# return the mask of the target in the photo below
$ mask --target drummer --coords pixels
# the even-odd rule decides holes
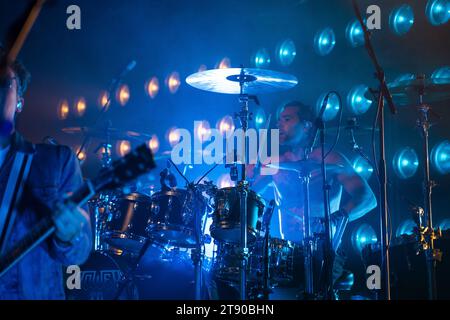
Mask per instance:
[[[298,173],[286,170],[280,170],[274,175],[262,175],[257,172],[254,165],[248,165],[247,176],[252,183],[251,188],[262,195],[271,187],[278,205],[278,212],[274,212],[272,219],[270,233],[274,237],[300,242],[303,238],[303,223],[304,195]],[[340,217],[348,217],[348,221],[353,221],[362,217],[376,207],[377,203],[375,196],[367,182],[356,173],[345,156],[333,150],[326,158],[326,164],[331,168],[327,170],[327,176],[330,187],[330,210],[333,221]],[[279,130],[280,153],[279,162],[295,162],[305,159],[305,150],[313,141],[315,117],[310,107],[298,101],[292,101],[283,106],[277,113],[277,126]],[[312,149],[309,158],[313,164],[318,164],[312,172],[310,187],[311,231],[316,232],[323,231],[323,219],[321,219],[324,215],[322,178],[320,174],[321,149]]]

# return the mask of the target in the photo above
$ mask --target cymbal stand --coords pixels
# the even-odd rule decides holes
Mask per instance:
[[[439,228],[435,231],[433,227],[432,212],[432,190],[435,185],[435,181],[431,180],[430,173],[429,136],[429,127],[430,129],[429,114],[431,111],[431,107],[423,102],[424,89],[423,87],[419,89],[419,99],[420,103],[418,107],[419,116],[417,120],[417,126],[420,128],[423,141],[424,172],[423,191],[425,204],[423,214],[425,218],[426,225],[422,227],[422,223],[419,224],[419,229],[420,237],[419,242],[425,254],[427,266],[428,290],[428,296],[431,301],[437,298],[436,269],[438,261],[441,261],[442,253],[440,250],[435,248],[434,241],[440,237],[441,231]],[[418,221],[422,221],[422,220],[420,215]]]

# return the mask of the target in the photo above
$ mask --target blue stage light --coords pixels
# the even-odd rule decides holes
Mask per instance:
[[[364,95],[368,89],[368,87],[364,85],[357,85],[351,89],[347,96],[347,104],[354,115],[359,115],[363,114],[368,111],[372,103],[372,100],[367,99]]]
[[[286,66],[291,65],[294,60],[296,56],[296,49],[295,45],[293,41],[289,39],[282,41],[277,47],[276,54],[278,61],[282,64],[280,65]]]
[[[414,13],[412,7],[405,4],[397,8],[392,11],[389,18],[389,24],[391,29],[395,34],[400,36],[406,34],[411,28],[414,22]]]
[[[438,144],[432,149],[431,156],[431,162],[433,166],[439,173],[444,174],[449,174],[450,172],[450,142],[446,140]]]
[[[445,84],[450,82],[450,67],[446,66],[439,68],[434,71],[431,76],[431,79],[433,79],[435,83],[441,84]]]
[[[266,122],[266,115],[264,110],[260,108],[261,109],[258,109],[254,118],[255,123],[255,127],[258,129],[262,127],[263,127]]]
[[[400,223],[396,230],[396,237],[400,237],[403,235],[412,235],[414,232],[414,228],[418,227],[417,226],[415,222],[411,219],[408,219]]]
[[[355,171],[362,177],[367,180],[370,178],[373,173],[374,170],[370,163],[367,160],[360,156],[358,156],[353,160],[352,165]]]
[[[444,24],[448,22],[450,18],[450,1],[448,0],[429,0],[427,4],[425,12],[428,19],[431,24],[435,26]]]
[[[351,237],[353,248],[359,252],[361,252],[364,247],[368,245],[375,244],[376,244],[378,240],[377,235],[373,227],[368,224],[364,223],[354,230]]]
[[[340,107],[339,103],[339,99],[335,94],[331,94],[328,99],[324,114],[323,115],[323,120],[325,121],[329,121],[335,118],[339,111]],[[319,97],[316,103],[316,115],[318,115],[322,107],[325,98],[327,93],[325,93],[320,96]]]
[[[412,177],[417,171],[419,164],[418,156],[415,150],[409,147],[405,147],[396,152],[393,159],[393,167],[395,172],[399,178],[403,179],[407,179]]]
[[[352,47],[356,47],[361,46],[365,43],[363,30],[358,20],[354,20],[349,23],[346,28],[346,37]]]
[[[330,53],[333,49],[336,43],[334,30],[330,28],[325,28],[325,29],[318,31],[315,36],[314,41],[314,48],[317,53],[322,56],[324,56]]]
[[[253,63],[255,67],[260,68],[266,68],[270,66],[271,61],[269,53],[266,49],[261,49],[256,52],[252,59],[252,63]]]

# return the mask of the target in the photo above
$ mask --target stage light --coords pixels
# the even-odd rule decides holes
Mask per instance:
[[[286,39],[278,44],[277,47],[276,52],[276,56],[281,65],[286,66],[291,65],[294,60],[296,56],[296,50],[295,43],[290,39]]]
[[[439,227],[442,231],[449,230],[450,230],[450,219],[448,218],[447,218],[443,220],[436,226]]]
[[[323,116],[323,120],[325,121],[329,121],[334,119],[338,113],[340,108],[339,99],[335,94],[331,94],[328,99],[327,102]],[[319,114],[325,99],[327,93],[323,93],[318,99],[316,103],[316,115],[318,115]]]
[[[431,79],[433,79],[435,83],[440,84],[446,84],[450,82],[450,67],[446,66],[439,68],[434,71],[431,76]]]
[[[406,34],[411,28],[414,22],[414,13],[412,7],[406,4],[405,4],[397,8],[392,11],[389,17],[389,24],[391,29],[395,34],[400,36]]]
[[[429,21],[432,25],[436,26],[444,24],[448,22],[450,18],[450,0],[429,0],[426,6],[425,12],[427,17]]]
[[[400,237],[403,235],[412,235],[414,232],[414,228],[418,227],[417,226],[415,222],[411,219],[408,219],[400,223],[396,230],[396,237]]]
[[[369,109],[372,103],[372,100],[366,99],[365,94],[368,89],[368,87],[364,85],[357,85],[351,89],[347,96],[347,104],[352,112],[352,113],[356,115],[360,115],[366,113]]]
[[[265,111],[261,108],[259,108],[256,113],[254,118],[255,124],[255,126],[258,130],[266,124],[266,116]]]
[[[98,100],[98,104],[100,108],[106,107],[107,110],[109,106],[108,99],[109,97],[108,92],[104,91],[102,91],[99,96]],[[105,104],[107,104],[108,102],[108,105]]]
[[[314,39],[314,48],[316,52],[317,53],[322,56],[328,55],[333,49],[336,43],[334,30],[330,28],[326,28],[322,30],[317,32]]]
[[[87,159],[86,158],[87,156],[85,151],[81,151],[80,153],[80,147],[77,147],[75,153],[79,161],[82,162]]]
[[[216,69],[223,69],[230,68],[231,64],[230,59],[226,57],[225,57],[217,64]]]
[[[252,59],[252,62],[256,68],[265,68],[270,66],[271,61],[269,53],[266,49],[261,49],[256,52]]]
[[[367,180],[370,178],[373,173],[374,170],[370,163],[367,160],[360,156],[358,156],[353,160],[352,165],[355,171],[362,177]]]
[[[151,99],[155,98],[159,91],[159,81],[157,77],[153,77],[147,82],[146,87],[146,92],[149,96]]]
[[[225,116],[217,122],[216,127],[221,133],[223,135],[228,135],[232,133],[234,131],[235,127],[234,122],[232,117],[227,115],[228,116]]]
[[[148,145],[151,150],[155,155],[159,149],[159,140],[157,136],[156,135],[152,135],[151,139],[149,140]]]
[[[204,141],[209,139],[211,135],[211,131],[209,122],[205,120],[206,121],[199,121],[194,129],[194,133],[198,140],[203,142]]]
[[[61,101],[58,107],[58,113],[57,111],[58,117],[59,119],[63,120],[67,119],[67,118],[69,114],[69,105],[67,101],[68,100],[65,100]]]
[[[439,173],[444,174],[449,174],[450,172],[450,141],[446,140],[442,142],[433,147],[431,154],[431,162],[433,166]]]
[[[130,98],[130,92],[129,87],[125,84],[123,84],[119,89],[117,95],[117,99],[118,103],[122,106],[125,106],[128,102]]]
[[[177,73],[179,72],[172,72],[166,79],[166,85],[171,93],[173,94],[176,93],[181,83],[179,74]]]
[[[349,23],[346,28],[346,38],[352,47],[356,47],[361,46],[365,43],[363,30],[359,21],[358,20],[354,20]]]
[[[218,187],[221,188],[233,187],[235,184],[235,182],[231,180],[230,175],[228,174],[223,174],[218,178],[217,183]]]
[[[414,149],[408,147],[404,147],[395,153],[393,160],[393,166],[394,170],[398,177],[402,179],[406,179],[410,178],[415,175],[419,165],[419,162],[417,154]]]
[[[129,153],[131,151],[131,147],[130,142],[126,140],[121,140],[123,141],[118,141],[116,145],[116,148],[118,155],[122,157]]]
[[[354,230],[351,237],[353,247],[356,251],[361,252],[364,247],[368,245],[375,244],[376,244],[378,240],[377,235],[373,227],[368,224],[364,223]]]
[[[76,107],[77,115],[80,116],[84,115],[84,114],[86,110],[86,100],[83,98],[79,98],[76,103]]]
[[[166,139],[172,147],[179,143],[181,139],[181,137],[179,132],[176,127],[173,127],[169,129],[166,134]]]

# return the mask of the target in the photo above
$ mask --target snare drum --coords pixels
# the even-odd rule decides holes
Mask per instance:
[[[206,201],[199,195],[184,189],[169,189],[171,190],[157,192],[152,195],[151,200],[150,215],[149,223],[147,227],[147,231],[149,235],[156,243],[165,244],[187,248],[196,247],[196,232],[200,235],[201,220],[206,210]]]
[[[149,197],[136,193],[132,193],[114,200],[108,213],[105,217],[106,221],[104,224],[105,228],[102,238],[105,242],[115,249],[124,251],[125,253],[138,254],[144,243],[147,238],[146,229],[149,219],[151,205],[151,201]]]
[[[214,205],[213,222],[210,229],[212,237],[220,241],[224,241],[234,243],[240,242],[240,237],[241,233],[240,226],[240,217],[239,188],[233,187],[219,189],[217,192],[214,199]],[[256,238],[261,228],[261,220],[265,206],[265,202],[258,194],[251,190],[248,190],[247,195],[247,225],[248,233],[247,237],[249,242],[253,242]]]

